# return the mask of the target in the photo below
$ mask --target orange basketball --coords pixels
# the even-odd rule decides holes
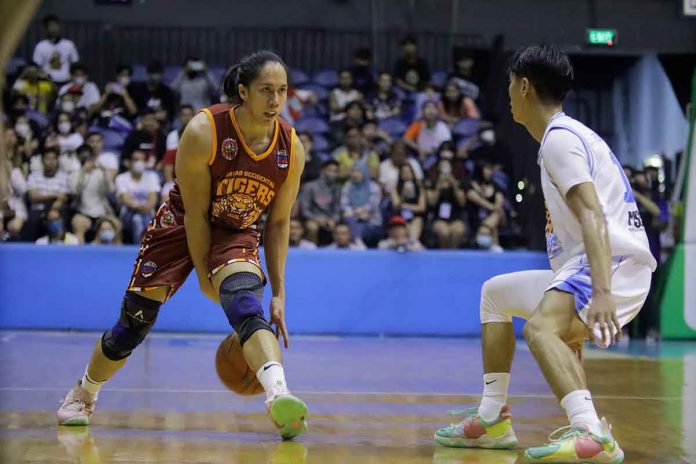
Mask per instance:
[[[224,385],[233,391],[241,395],[256,395],[264,391],[255,374],[249,367],[245,361],[239,339],[236,333],[232,333],[222,340],[217,350],[215,360],[216,369],[218,376]]]

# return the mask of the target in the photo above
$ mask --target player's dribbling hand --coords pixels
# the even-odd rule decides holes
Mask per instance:
[[[282,334],[284,345],[287,350],[289,347],[289,338],[285,321],[285,299],[282,297],[272,297],[270,306],[271,324],[275,324],[276,328],[275,333],[279,341]]]
[[[587,314],[587,324],[589,331],[589,336],[592,341],[596,343],[594,329],[597,325],[601,335],[602,346],[606,346],[613,341],[616,342],[621,338],[621,327],[616,315],[616,306],[610,295],[593,295],[592,301]]]

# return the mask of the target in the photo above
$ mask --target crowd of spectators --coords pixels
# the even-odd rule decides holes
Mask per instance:
[[[474,248],[501,252],[514,215],[508,193],[509,178],[502,168],[507,149],[496,137],[496,128],[482,113],[480,85],[472,76],[476,64],[470,55],[459,58],[450,72],[433,72],[412,37],[401,41],[401,54],[391,70],[375,70],[369,49],[355,49],[352,63],[342,70],[324,69],[309,75],[293,68],[284,116],[294,124],[308,154],[300,194],[293,212],[290,245],[303,248],[327,247],[358,250],[368,248],[404,250]],[[144,79],[136,79],[132,65],[119,65],[110,79],[101,86],[90,79],[89,64],[81,62],[77,45],[61,35],[58,17],[44,18],[46,38],[37,44],[32,59],[7,77],[5,129],[12,194],[0,228],[3,240],[63,244],[105,244],[138,243],[160,202],[166,199],[174,181],[174,163],[180,134],[198,109],[220,101],[219,76],[196,56],[186,58],[175,74],[154,60],[146,65]]]

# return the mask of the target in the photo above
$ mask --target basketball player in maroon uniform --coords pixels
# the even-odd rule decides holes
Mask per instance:
[[[231,325],[239,336],[245,358],[267,393],[266,403],[272,420],[283,438],[292,438],[305,431],[306,404],[288,392],[281,360],[279,341],[282,335],[286,349],[289,341],[285,321],[285,291],[284,278],[289,236],[290,213],[298,192],[305,154],[293,128],[279,116],[285,105],[288,86],[286,64],[273,52],[259,51],[245,57],[228,71],[223,84],[224,91],[233,104],[217,104],[200,111],[188,125],[182,136],[176,161],[177,182],[144,235],[129,285],[122,302],[119,321],[97,341],[85,373],[66,397],[57,414],[60,425],[87,425],[94,410],[100,387],[124,364],[131,353],[144,339],[155,322],[160,306],[171,297],[195,268],[201,291],[209,298],[220,303]],[[260,219],[264,211],[269,211],[264,234],[265,256],[272,292],[270,324],[266,321],[261,304],[265,278],[258,257]]]

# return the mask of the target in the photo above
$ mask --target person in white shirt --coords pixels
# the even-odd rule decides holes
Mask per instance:
[[[113,213],[107,197],[114,192],[114,185],[112,180],[106,172],[104,168],[97,163],[97,159],[89,145],[82,145],[78,151],[78,156],[82,163],[81,169],[72,173],[70,180],[72,192],[76,200],[76,212],[71,221],[73,231],[81,243],[87,243],[86,235],[99,219]]]
[[[606,143],[591,129],[562,113],[562,102],[572,84],[573,68],[566,54],[555,45],[529,46],[516,52],[511,61],[509,92],[513,119],[524,126],[540,145],[538,160],[546,206],[546,241],[551,270],[525,271],[493,277],[483,285],[481,300],[482,341],[484,365],[483,395],[480,407],[468,414],[463,423],[437,430],[436,441],[451,446],[510,448],[517,445],[507,404],[507,390],[515,347],[512,316],[527,318],[523,334],[546,379],[563,407],[570,423],[561,436],[548,445],[526,449],[525,457],[528,462],[622,463],[624,456],[605,419],[600,420],[593,403],[582,365],[582,347],[587,335],[603,348],[620,337],[622,327],[635,317],[646,300],[655,263],[632,191],[621,166]],[[485,431],[474,436],[466,432],[474,428]]]
[[[422,107],[422,118],[412,123],[404,134],[403,138],[409,147],[418,152],[421,163],[430,155],[434,153],[443,142],[452,140],[452,134],[448,125],[439,118],[439,111],[436,103],[432,101],[426,101]]]
[[[417,160],[409,156],[407,147],[403,140],[395,140],[391,146],[389,157],[380,163],[378,180],[387,193],[391,193],[397,185],[399,179],[400,169],[402,165],[409,164],[413,170],[416,180],[420,182],[424,177],[423,171]]]
[[[363,95],[353,87],[353,77],[350,70],[344,69],[339,72],[338,86],[331,91],[329,97],[329,103],[331,115],[330,118],[331,122],[342,121],[346,116],[346,108],[348,104],[354,101],[362,101]]]
[[[82,94],[76,103],[76,107],[82,107],[91,110],[94,105],[99,101],[101,95],[98,87],[94,82],[90,81],[86,67],[80,63],[73,63],[70,67],[71,81],[65,84],[59,89],[58,96],[60,97],[65,94],[70,90],[74,91],[78,89]],[[66,109],[65,103],[61,106],[61,110],[72,113],[75,108],[71,109],[68,105]]]
[[[38,43],[35,47],[33,54],[33,61],[39,65],[51,78],[55,83],[62,84],[66,82],[70,79],[70,65],[80,60],[76,46],[71,40],[60,37],[60,21],[55,15],[49,15],[43,18],[43,24],[47,38]]]
[[[145,152],[138,149],[131,154],[129,170],[116,176],[115,183],[117,199],[121,205],[120,219],[125,233],[131,243],[138,243],[148,224],[154,216],[156,204],[161,187],[159,177],[154,171],[145,171]]]

